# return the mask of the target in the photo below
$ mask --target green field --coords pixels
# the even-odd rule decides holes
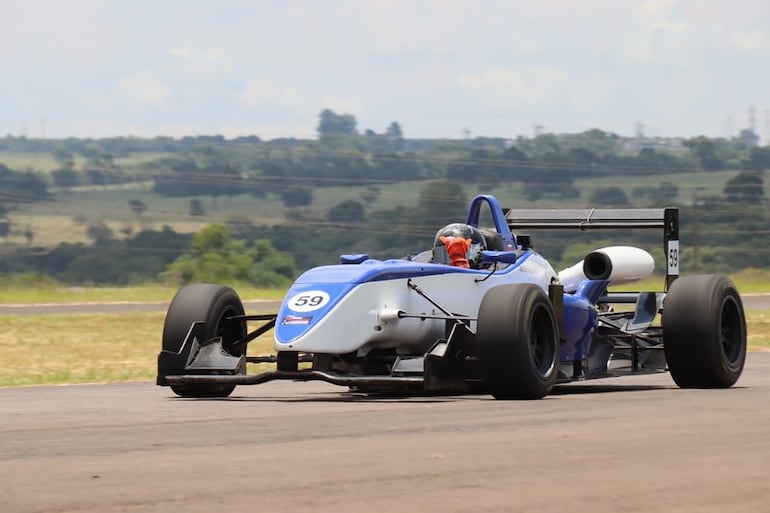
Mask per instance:
[[[15,386],[19,385],[152,380],[155,376],[156,356],[159,351],[165,312],[132,312],[123,314],[30,315],[0,315],[0,386]],[[29,303],[75,303],[123,301],[150,301],[168,303],[176,289],[162,286],[121,288],[70,288],[52,287],[36,288],[14,286],[0,290],[0,303],[7,304]],[[770,311],[746,311],[749,347],[753,350],[770,350]],[[236,287],[243,299],[281,299],[285,291]],[[249,346],[251,355],[271,353],[271,337],[267,336]],[[758,273],[753,279],[763,291],[770,291],[770,282],[757,280]],[[737,274],[736,279],[739,289],[747,282],[753,278]],[[636,289],[657,289],[658,283],[650,283],[648,288],[646,283]]]
[[[166,225],[179,232],[192,233],[211,223],[222,223],[235,219],[268,225],[293,223],[286,218],[293,209],[287,208],[276,194],[258,198],[247,194],[230,197],[201,197],[206,216],[190,217],[190,198],[165,197],[152,192],[153,182],[145,179],[137,182],[103,186],[86,186],[63,190],[52,188],[53,197],[50,201],[20,205],[8,215],[14,232],[4,240],[5,244],[20,246],[29,244],[24,232],[34,233],[34,246],[53,247],[63,242],[88,242],[87,228],[90,223],[105,222],[119,238],[126,232],[136,232],[144,228],[160,229]],[[602,180],[590,179],[576,180],[575,184],[582,194],[565,205],[565,201],[544,199],[532,202],[523,195],[520,182],[498,186],[473,184],[464,187],[467,198],[479,193],[495,194],[504,207],[525,208],[592,207],[589,196],[598,187],[616,186],[622,188],[634,203],[633,188],[643,186],[657,187],[661,181],[671,182],[679,188],[679,196],[670,203],[677,205],[688,205],[699,196],[707,196],[721,193],[725,183],[736,175],[737,171],[678,173],[664,176],[621,175]],[[323,220],[330,208],[346,200],[360,200],[368,211],[416,206],[422,189],[427,181],[379,184],[380,196],[375,203],[362,201],[367,186],[317,187],[313,189],[313,202],[299,211],[308,219]],[[33,170],[47,174],[58,166],[51,154],[0,152],[0,162],[15,170]],[[115,163],[127,174],[148,173],[141,166],[165,155],[153,153],[115,159]],[[142,201],[148,209],[140,216],[135,215],[128,203],[133,200]],[[82,157],[77,156],[76,166],[82,167]],[[640,199],[635,206],[648,206]]]
[[[89,314],[34,316],[0,316],[0,386],[136,381],[151,381],[155,378],[157,353],[160,349],[164,312],[133,312],[122,314]],[[770,350],[770,314],[766,311],[747,311],[749,345],[751,350]],[[268,335],[249,345],[250,354],[269,354],[272,350],[272,337]]]
[[[0,386],[41,383],[142,380],[152,379],[163,321],[163,313],[132,313],[123,315],[89,314],[66,316],[0,316]],[[54,197],[49,201],[22,205],[8,214],[13,232],[1,242],[9,248],[32,246],[53,247],[63,242],[90,242],[86,234],[89,223],[105,222],[118,237],[146,228],[159,229],[166,225],[179,232],[193,233],[207,224],[243,220],[262,225],[287,224],[291,212],[275,194],[260,198],[245,194],[231,197],[200,198],[207,214],[202,217],[190,217],[190,198],[171,198],[152,193],[153,181],[146,180],[107,186],[87,186],[64,190],[52,190]],[[679,195],[672,205],[687,205],[698,197],[721,193],[725,183],[736,175],[737,171],[673,174],[666,177],[627,175],[599,181],[592,179],[575,181],[582,194],[569,204],[554,200],[530,201],[525,198],[519,183],[496,186],[465,186],[467,198],[479,193],[495,194],[504,207],[530,208],[590,207],[589,195],[598,187],[619,186],[633,200],[632,189],[642,186],[658,187],[661,181],[668,181],[679,187]],[[6,277],[0,292],[0,303],[70,303],[142,301],[169,302],[177,288],[157,285],[113,288],[85,288],[60,286],[45,279]],[[381,209],[410,208],[417,205],[421,191],[427,182],[403,182],[378,185],[380,193],[376,202],[364,202],[368,213]],[[368,187],[315,187],[313,204],[300,210],[307,219],[323,220],[330,208],[346,200],[361,200]],[[59,166],[51,154],[0,152],[0,162],[15,170],[28,170],[48,174]],[[748,311],[749,342],[753,348],[770,348],[770,314]],[[741,293],[770,292],[770,270],[744,270],[732,276]],[[163,156],[159,154],[143,154],[114,161],[128,174],[140,171],[143,164]],[[243,299],[283,298],[284,290],[266,290],[236,286]],[[661,290],[662,276],[627,286],[626,290]],[[136,216],[129,203],[140,199],[148,209]],[[84,163],[82,156],[75,156],[79,169]],[[31,241],[23,233],[27,231],[34,234]]]

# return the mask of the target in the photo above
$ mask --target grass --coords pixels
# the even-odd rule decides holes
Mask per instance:
[[[60,285],[53,281],[33,275],[12,275],[3,278],[3,285],[0,289],[0,304],[119,302],[169,302],[178,288],[174,285],[151,284],[123,287],[73,287]],[[749,269],[730,275],[740,293],[770,293],[770,269]],[[242,284],[230,284],[244,300],[263,299],[283,299],[286,289],[265,289]],[[653,277],[648,279],[612,288],[613,291],[636,291],[641,290],[660,291],[663,287],[663,277]]]
[[[32,316],[18,315],[0,317],[0,386],[12,386],[45,384],[146,381],[155,380],[156,358],[161,346],[162,330],[165,312],[132,312],[120,314],[87,314]],[[766,311],[747,311],[748,341],[751,350],[770,350],[770,313]],[[249,354],[268,354],[272,352],[272,336],[268,334],[250,344]]]
[[[222,223],[234,218],[248,220],[257,224],[285,224],[290,211],[274,193],[260,199],[248,194],[229,197],[200,197],[206,213],[203,217],[190,218],[190,197],[177,198],[161,196],[153,192],[151,180],[113,186],[92,186],[63,190],[52,190],[56,196],[50,201],[22,205],[8,215],[15,233],[4,242],[19,245],[27,243],[23,233],[28,229],[35,234],[34,246],[54,247],[62,242],[88,242],[86,230],[89,223],[103,222],[110,226],[118,237],[122,236],[120,231],[130,227],[135,232],[142,228],[159,229],[166,225],[180,232],[194,232],[211,223]],[[413,207],[418,204],[420,193],[427,181],[379,184],[380,196],[374,204],[363,201],[361,196],[367,186],[318,187],[313,190],[314,200],[310,206],[301,208],[302,213],[311,219],[324,219],[330,208],[346,200],[361,200],[369,211],[386,208]],[[496,195],[504,207],[529,208],[593,207],[589,199],[595,188],[609,184],[592,178],[574,182],[583,193],[566,205],[560,200],[544,199],[533,202],[526,198],[519,183],[491,186],[468,185],[465,192],[468,197],[478,193],[491,193]],[[679,196],[670,203],[678,205],[691,203],[695,195],[704,196],[721,193],[726,181],[735,176],[736,170],[710,173],[681,173],[665,177],[679,187]],[[44,155],[26,160],[25,154],[0,153],[0,163],[5,159],[12,169],[26,167],[48,171],[55,162]],[[612,176],[611,185],[621,187],[632,200],[631,190],[640,186],[658,186],[661,176]],[[130,200],[141,200],[148,209],[138,218],[129,205]],[[137,166],[140,161],[139,157],[130,157],[125,164]]]
[[[745,269],[729,276],[735,285],[740,294],[770,293],[770,269]],[[655,276],[641,281],[611,287],[610,291],[638,291],[642,290],[653,291],[663,291],[664,280],[663,276]],[[682,276],[693,274],[695,273],[684,272]]]
[[[8,215],[14,232],[5,242],[17,245],[27,245],[23,234],[28,228],[34,235],[34,246],[54,247],[63,242],[89,242],[86,232],[89,224],[103,222],[111,228],[117,237],[121,237],[121,230],[129,227],[136,233],[141,229],[160,229],[166,225],[178,232],[193,233],[210,223],[225,223],[232,219],[241,219],[262,225],[285,224],[290,211],[275,194],[260,199],[247,194],[229,197],[199,197],[207,215],[193,218],[189,214],[191,197],[177,198],[167,197],[154,193],[150,181],[132,185],[136,188],[82,188],[58,193],[53,201],[22,205]],[[346,200],[360,200],[365,187],[330,187],[314,189],[314,200],[311,206],[303,209],[303,213],[315,219],[325,219],[327,210]],[[381,195],[377,202],[371,205],[369,209],[408,207],[416,206],[423,182],[381,185]],[[141,200],[148,208],[140,217],[135,214],[128,203],[132,200]]]
[[[0,151],[0,162],[10,168],[16,171],[33,171],[48,174],[62,166],[54,157],[52,153],[34,152],[22,152]],[[115,164],[129,172],[143,164],[149,162],[166,155],[163,153],[138,153],[127,157],[119,157],[114,159]],[[73,154],[73,161],[77,169],[82,169],[86,162],[86,158],[78,154]]]
[[[749,348],[757,350],[770,350],[770,312],[766,311],[750,310],[746,312],[747,322],[747,336]]]
[[[33,316],[0,316],[0,386],[12,386],[42,384],[147,381],[155,379],[157,353],[160,349],[165,312],[132,312],[120,314],[88,314]],[[268,353],[272,350],[272,338],[268,336],[250,344],[251,354]]]
[[[690,203],[696,195],[701,197],[721,194],[727,181],[735,177],[739,171],[719,171],[717,172],[699,172],[677,173],[664,176],[658,175],[645,176],[635,175],[615,175],[611,177],[610,182],[593,179],[581,179],[575,180],[575,186],[581,190],[587,198],[596,189],[601,187],[614,186],[620,187],[632,199],[632,191],[635,187],[648,186],[657,188],[661,182],[669,182],[677,186],[679,191],[678,198],[671,203],[680,205]]]
[[[11,283],[5,283],[0,290],[0,304],[59,303],[123,302],[167,302],[171,300],[179,287],[161,285],[126,287],[74,287],[51,285],[36,286],[30,283],[20,284],[14,284],[11,276]],[[259,299],[282,299],[285,293],[285,289],[268,289],[242,285],[232,285],[244,300]]]

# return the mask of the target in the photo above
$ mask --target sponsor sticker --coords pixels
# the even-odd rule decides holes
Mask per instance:
[[[307,316],[302,316],[287,315],[283,319],[281,324],[286,325],[307,325],[311,323],[313,317]]]

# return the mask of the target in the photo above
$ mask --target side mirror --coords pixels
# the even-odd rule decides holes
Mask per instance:
[[[512,264],[516,262],[517,256],[515,252],[507,251],[482,251],[481,255],[482,257],[482,263],[499,263]]]

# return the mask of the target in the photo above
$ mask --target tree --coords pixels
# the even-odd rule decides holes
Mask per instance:
[[[764,147],[753,147],[750,151],[749,156],[742,163],[742,167],[744,170],[761,172],[770,169],[770,146]]]
[[[392,140],[399,139],[403,139],[403,133],[399,123],[394,121],[387,127],[386,132],[386,136]]]
[[[327,213],[327,220],[335,222],[364,222],[366,217],[365,207],[360,202],[353,200],[346,200],[330,208]]]
[[[356,127],[357,122],[354,116],[347,114],[339,115],[328,109],[324,109],[319,116],[319,124],[317,129],[319,138],[336,135],[357,135]]]
[[[11,230],[11,221],[4,217],[0,217],[0,237],[5,238],[10,234]]]
[[[281,199],[285,206],[290,207],[301,207],[310,205],[313,200],[313,192],[310,187],[294,186],[284,190],[281,194]]]
[[[747,148],[752,148],[757,146],[759,142],[760,138],[753,130],[749,129],[742,129],[739,134],[737,139],[742,147]]]
[[[598,188],[590,195],[590,201],[592,205],[599,205],[618,206],[627,205],[629,202],[628,197],[622,189],[616,186],[607,187]]]
[[[285,286],[289,284],[296,273],[292,257],[279,253],[268,240],[258,240],[249,248],[244,240],[233,238],[229,229],[223,225],[215,224],[206,227],[194,236],[190,249],[171,264],[163,275],[178,283],[202,282],[219,283],[232,283],[245,282],[260,286]]]
[[[400,124],[394,121],[388,126],[386,130],[385,135],[389,143],[391,149],[398,152],[403,150],[404,146],[404,136]]]
[[[569,156],[556,152],[550,152],[542,155],[532,162],[533,166],[527,166],[517,170],[523,185],[522,193],[529,199],[533,201],[545,198],[566,199],[580,197],[580,191],[574,185],[574,165],[569,160]]]
[[[190,199],[190,204],[189,215],[192,217],[201,217],[206,215],[205,209],[201,200],[197,198]]]
[[[689,139],[683,141],[683,145],[688,148],[697,159],[702,170],[713,171],[724,169],[725,165],[725,159],[718,153],[715,141],[703,136],[698,137]]]
[[[94,241],[107,240],[114,238],[114,231],[105,223],[100,221],[98,222],[92,223],[87,226],[86,231],[87,236]]]
[[[32,228],[28,226],[23,233],[24,236],[27,241],[27,246],[31,245],[34,240],[36,235]]]
[[[141,221],[142,214],[147,210],[146,204],[140,200],[134,199],[129,200],[129,205],[132,211],[137,217]]]
[[[53,156],[60,168],[64,168],[73,169],[75,166],[74,154],[66,148],[58,148],[53,151]]]
[[[419,225],[436,229],[449,223],[464,219],[467,208],[467,199],[462,187],[458,182],[446,181],[434,181],[428,183],[421,191],[418,204],[416,221]]]
[[[725,183],[724,192],[727,196],[729,200],[733,201],[751,203],[756,203],[760,202],[763,194],[764,185],[762,176],[758,173],[752,172],[742,172]]]
[[[244,192],[244,183],[239,169],[231,163],[227,155],[218,149],[207,146],[201,146],[196,148],[194,152],[180,157],[166,157],[155,161],[154,166],[156,171],[154,190],[160,194],[168,196],[205,196],[236,195]]]
[[[77,186],[82,184],[82,174],[77,170],[70,168],[61,168],[51,172],[51,176],[55,185],[59,187],[68,188]]]

